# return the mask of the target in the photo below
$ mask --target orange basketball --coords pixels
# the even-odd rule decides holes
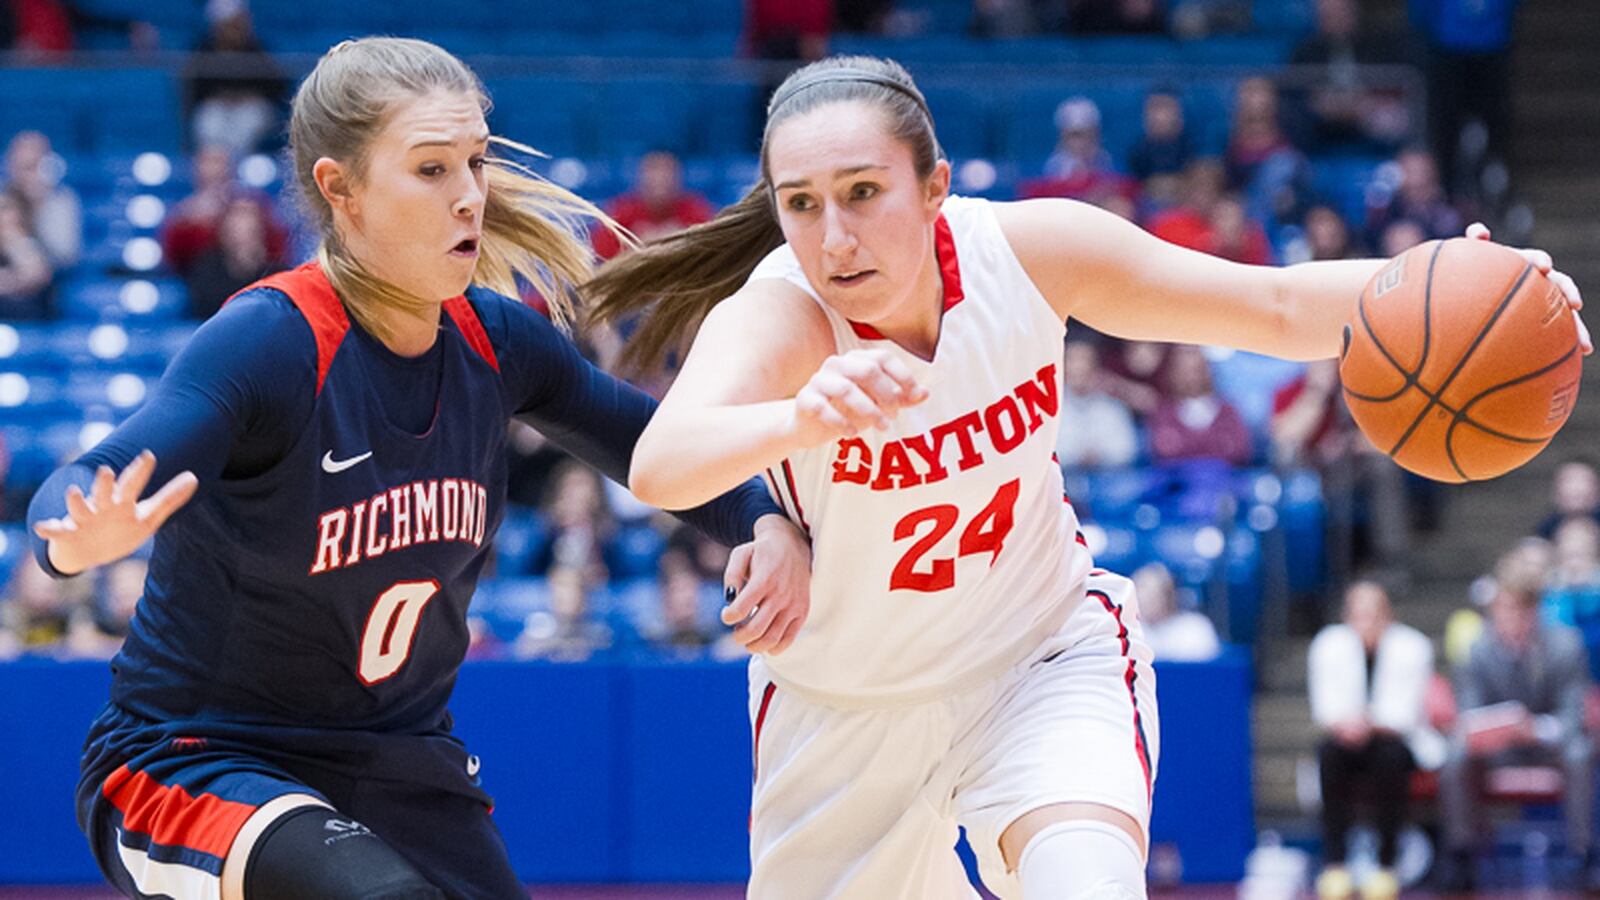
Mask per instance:
[[[1354,321],[1348,327],[1339,371],[1344,395],[1355,422],[1370,441],[1406,469],[1437,481],[1456,482],[1494,478],[1537,456],[1568,419],[1578,395],[1582,357],[1575,324],[1562,291],[1513,250],[1484,241],[1458,238],[1425,243],[1404,253],[1377,273],[1362,292]]]

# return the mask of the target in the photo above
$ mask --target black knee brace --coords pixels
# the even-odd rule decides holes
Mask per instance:
[[[404,857],[362,824],[326,807],[309,806],[294,809],[271,823],[256,842],[246,866],[244,882],[244,900],[429,900],[443,900],[445,895],[422,876]]]

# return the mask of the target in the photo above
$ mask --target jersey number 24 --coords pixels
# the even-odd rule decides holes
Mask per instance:
[[[896,542],[915,538],[892,571],[889,589],[934,592],[946,590],[955,585],[955,557],[940,557],[932,559],[927,569],[919,569],[924,556],[956,527],[961,517],[961,510],[953,504],[939,504],[912,511],[895,524],[894,537]],[[1001,485],[986,505],[967,523],[959,538],[957,557],[990,552],[992,566],[1013,526],[1014,507],[1019,494],[1020,482],[1014,479]],[[932,522],[932,529],[916,539],[917,532],[924,522]]]

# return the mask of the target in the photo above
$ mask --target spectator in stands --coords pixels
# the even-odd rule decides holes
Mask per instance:
[[[1361,255],[1352,242],[1349,226],[1338,212],[1328,206],[1318,205],[1308,210],[1303,220],[1302,226],[1304,231],[1308,258],[1312,260],[1337,260],[1357,258]]]
[[[1235,465],[1247,464],[1253,454],[1251,435],[1236,409],[1215,392],[1208,362],[1200,348],[1193,345],[1173,345],[1165,393],[1149,421],[1153,456],[1159,462],[1174,462],[1196,459],[1215,459]]]
[[[1409,114],[1397,88],[1382,89],[1371,86],[1359,68],[1364,65],[1400,62],[1401,56],[1388,40],[1376,35],[1361,33],[1358,0],[1317,0],[1317,31],[1303,40],[1295,49],[1290,62],[1314,71],[1309,89],[1293,95],[1291,104],[1304,120],[1304,147],[1315,152],[1344,151],[1348,152],[1391,153],[1410,129]]]
[[[1058,432],[1057,451],[1059,463],[1067,467],[1109,467],[1124,466],[1133,462],[1138,450],[1138,436],[1132,415],[1125,404],[1106,393],[1100,386],[1099,346],[1089,340],[1075,339],[1066,341],[1062,371],[1062,421],[1067,424]]]
[[[1460,236],[1466,223],[1461,211],[1450,203],[1439,177],[1439,170],[1432,153],[1424,147],[1412,146],[1401,152],[1394,161],[1398,171],[1398,182],[1390,192],[1370,192],[1376,200],[1369,205],[1367,227],[1370,234],[1376,241],[1390,225],[1399,220],[1410,220],[1423,228],[1424,240],[1443,239]]]
[[[287,262],[288,233],[275,219],[270,199],[261,193],[247,189],[236,180],[233,154],[227,147],[209,144],[197,152],[192,159],[194,191],[174,206],[163,224],[160,236],[166,264],[181,275],[187,275],[198,259],[216,244],[222,219],[235,199],[246,199],[260,206],[265,227],[270,266],[281,267]]]
[[[8,49],[28,57],[39,57],[71,51],[75,43],[69,6],[61,0],[15,0],[0,6],[0,49]]]
[[[1213,159],[1194,159],[1186,166],[1181,185],[1181,201],[1178,206],[1155,215],[1150,222],[1150,230],[1154,235],[1175,244],[1204,252],[1209,251],[1212,241],[1211,231],[1213,210],[1223,195],[1226,179],[1226,169],[1220,161]]]
[[[1520,0],[1410,0],[1411,22],[1427,47],[1430,144],[1440,153],[1440,161],[1449,183],[1460,185],[1464,168],[1473,161],[1460,159],[1462,130],[1470,119],[1481,120],[1487,131],[1486,157],[1506,161],[1510,153],[1511,124],[1510,95],[1512,80],[1510,71],[1513,24]]]
[[[218,224],[216,243],[200,254],[185,274],[189,297],[191,318],[201,320],[211,317],[232,294],[276,270],[268,245],[268,229],[265,210],[253,200],[245,197],[235,197],[227,206]]]
[[[82,242],[82,216],[80,199],[71,188],[59,183],[60,161],[54,154],[48,138],[38,131],[24,131],[16,135],[8,146],[5,162],[7,181],[4,193],[18,208],[27,231],[39,242],[55,271],[71,268],[79,258]]]
[[[968,33],[973,37],[983,39],[997,39],[1023,37],[1046,31],[1059,31],[1064,27],[1066,7],[1055,0],[974,0],[972,17],[968,26]]]
[[[1540,621],[1540,594],[1544,575],[1501,564],[1495,572],[1495,594],[1489,605],[1488,628],[1471,648],[1466,664],[1455,672],[1457,702],[1461,712],[1439,786],[1446,851],[1440,886],[1450,891],[1470,891],[1473,882],[1472,851],[1478,837],[1479,785],[1487,769],[1508,765],[1554,765],[1564,772],[1563,805],[1567,823],[1567,851],[1582,860],[1585,888],[1600,889],[1600,862],[1591,846],[1594,750],[1585,728],[1585,701],[1592,684],[1583,636],[1575,629]]]
[[[678,657],[691,658],[701,656],[722,634],[702,617],[702,595],[708,591],[719,592],[717,583],[704,578],[692,559],[681,549],[675,548],[663,553],[658,563],[658,584],[661,606],[661,623],[647,638],[656,648]]]
[[[50,289],[53,273],[45,251],[29,232],[16,201],[6,194],[0,194],[0,320],[34,320],[50,318],[52,314]]]
[[[617,223],[631,231],[642,243],[709,220],[715,212],[708,199],[683,187],[681,164],[676,156],[666,150],[646,154],[639,163],[633,190],[614,199],[607,206],[607,211]],[[597,254],[604,259],[614,257],[622,249],[617,237],[610,229],[596,227],[591,234]]]
[[[1243,78],[1236,87],[1234,114],[1226,155],[1228,183],[1231,188],[1242,190],[1249,188],[1261,168],[1275,157],[1296,152],[1281,124],[1278,89],[1270,79],[1262,77]]]
[[[191,112],[192,138],[196,147],[221,146],[237,157],[255,153],[276,139],[281,128],[281,109],[286,82],[273,57],[265,51],[254,33],[252,19],[245,0],[208,0],[205,7],[210,30],[186,67],[185,78]]]
[[[583,662],[612,646],[613,635],[611,628],[593,617],[590,607],[591,586],[582,568],[559,564],[552,567],[547,574],[549,609],[529,614],[522,632],[515,641],[512,654],[521,659],[540,659],[556,662]]]
[[[1082,96],[1074,96],[1062,102],[1056,109],[1054,120],[1058,133],[1058,144],[1045,164],[1043,177],[1024,182],[1018,191],[1025,198],[1048,197],[1066,197],[1076,199],[1086,199],[1108,191],[1127,193],[1133,189],[1123,177],[1114,171],[1110,155],[1101,144],[1100,110],[1093,100]]]
[[[1378,869],[1359,886],[1365,900],[1397,897],[1399,884],[1393,872],[1398,850],[1398,835],[1406,819],[1411,773],[1419,766],[1436,769],[1444,753],[1440,737],[1429,729],[1424,712],[1425,690],[1433,674],[1433,652],[1430,640],[1417,630],[1395,621],[1387,589],[1375,581],[1359,580],[1345,590],[1342,622],[1325,627],[1311,643],[1308,655],[1308,689],[1312,717],[1319,730],[1318,755],[1321,782],[1324,867],[1316,885],[1320,900],[1345,900],[1356,888],[1345,865],[1347,833],[1354,822],[1356,797],[1364,797],[1372,809],[1379,836]]]
[[[1,640],[14,653],[59,655],[65,651],[65,640],[75,621],[88,615],[89,581],[81,578],[60,582],[48,576],[30,554],[22,554],[0,601],[0,630],[9,636]]]
[[[775,69],[763,69],[759,77],[755,114],[752,119],[755,129],[751,136],[751,147],[760,145],[767,101],[788,72],[802,64],[818,60],[827,55],[835,18],[834,0],[745,0],[744,28],[741,37],[741,54],[755,59],[787,64]]]
[[[1131,576],[1139,600],[1140,618],[1146,641],[1157,661],[1205,661],[1216,658],[1221,652],[1221,644],[1214,625],[1209,618],[1199,611],[1182,607],[1171,571],[1161,562],[1152,562],[1137,569]]]
[[[1380,252],[1389,257],[1396,256],[1426,241],[1427,237],[1424,227],[1412,219],[1398,219],[1388,224],[1381,233],[1379,237]]]
[[[1569,518],[1585,518],[1600,522],[1600,474],[1589,461],[1573,459],[1562,463],[1557,469],[1552,480],[1551,493],[1552,510],[1537,528],[1537,533],[1547,539],[1551,539],[1561,524]]]
[[[1070,31],[1079,34],[1165,34],[1167,27],[1165,3],[1161,0],[1068,0]]]
[[[537,575],[559,567],[571,568],[583,574],[586,588],[602,584],[608,579],[603,559],[603,546],[613,527],[597,472],[570,458],[558,466],[553,474],[543,511],[550,529],[550,539],[542,559],[536,560],[533,570]]]
[[[1269,433],[1274,464],[1285,468],[1309,467],[1321,474],[1328,513],[1330,558],[1336,575],[1342,577],[1361,568],[1381,570],[1395,577],[1404,577],[1411,535],[1404,472],[1358,433],[1340,397],[1337,359],[1311,362],[1302,376],[1275,391]]]
[[[1193,143],[1187,130],[1182,104],[1175,90],[1168,88],[1158,88],[1147,95],[1143,107],[1143,130],[1129,157],[1130,174],[1141,182],[1145,198],[1163,209],[1178,202],[1181,193],[1183,173],[1194,155]]]
[[[1555,562],[1545,586],[1544,605],[1559,621],[1569,625],[1585,625],[1600,621],[1600,524],[1590,517],[1574,517],[1564,521],[1557,529],[1553,540]]]
[[[1210,222],[1210,237],[1207,252],[1231,261],[1255,265],[1270,265],[1273,261],[1273,252],[1265,231],[1259,223],[1250,218],[1244,204],[1238,196],[1229,194],[1222,197],[1212,206]]]
[[[1123,403],[1141,419],[1146,419],[1155,412],[1165,389],[1173,345],[1146,341],[1113,341],[1103,350],[1102,359],[1101,388]]]

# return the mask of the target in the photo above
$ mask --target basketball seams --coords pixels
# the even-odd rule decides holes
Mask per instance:
[[[1548,436],[1537,438],[1521,437],[1504,433],[1489,427],[1471,417],[1470,412],[1472,406],[1492,394],[1541,377],[1567,363],[1580,349],[1575,343],[1566,353],[1556,360],[1536,370],[1487,388],[1472,398],[1456,412],[1443,440],[1448,460],[1457,473],[1465,480],[1475,480],[1464,471],[1457,461],[1453,447],[1453,437],[1457,428],[1464,423],[1496,438],[1518,443],[1543,445],[1554,437],[1555,431]]]
[[[1456,361],[1455,366],[1436,390],[1436,396],[1441,397],[1465,366],[1475,351],[1502,316],[1533,270],[1532,263],[1525,263],[1520,273],[1488,319]],[[1427,415],[1436,407],[1443,404],[1432,397],[1419,413],[1392,449],[1388,452],[1391,457],[1399,453]],[[1429,280],[1425,288],[1425,299],[1431,291],[1432,270],[1430,266]]]
[[[1418,379],[1427,361],[1431,344],[1431,289],[1436,262],[1444,246],[1442,241],[1437,243],[1430,257],[1424,291],[1423,326],[1423,339],[1421,352],[1415,370],[1410,371],[1387,349],[1371,324],[1366,311],[1367,293],[1365,287],[1358,299],[1358,316],[1373,345],[1404,379],[1403,385],[1395,392],[1386,396],[1372,396],[1360,394],[1345,387],[1345,393],[1362,401],[1380,403],[1392,401],[1414,386],[1421,389]],[[1424,389],[1424,394],[1433,397]]]

